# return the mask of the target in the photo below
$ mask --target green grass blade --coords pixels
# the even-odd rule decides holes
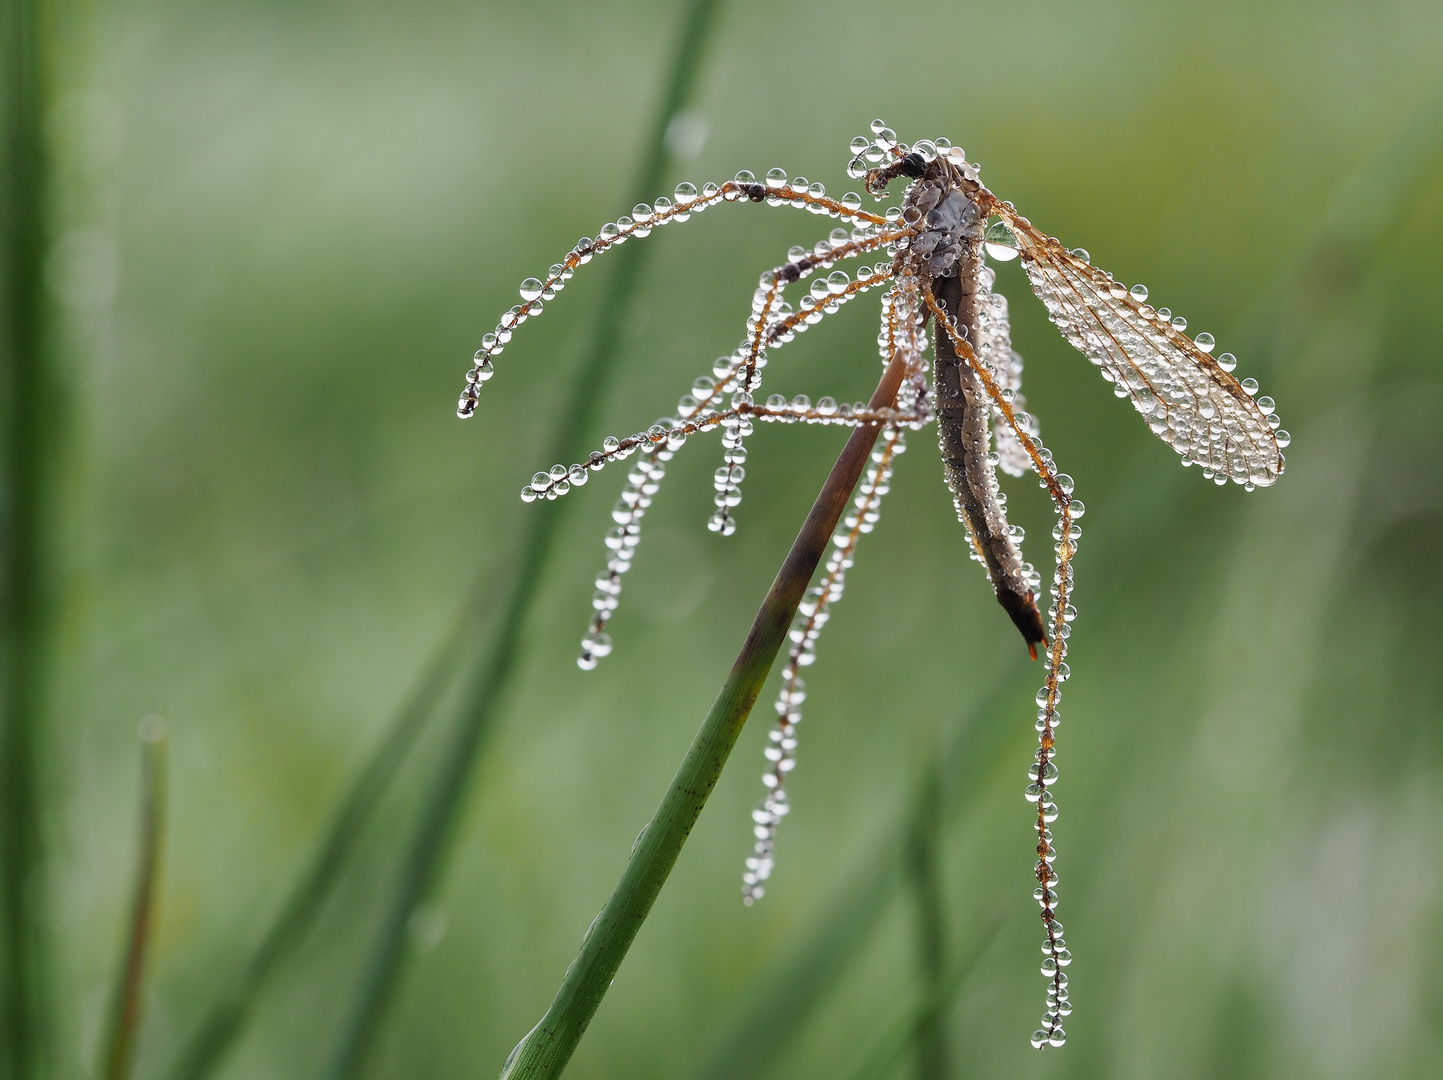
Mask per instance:
[[[910,1047],[923,1048],[934,1030],[945,1034],[945,1019],[947,1011],[990,944],[994,941],[1004,920],[1002,911],[993,914],[982,927],[968,950],[932,984],[920,986],[909,1003],[876,1041],[870,1052],[864,1054],[859,1065],[845,1080],[873,1080],[890,1075]],[[919,1054],[917,1075],[925,1077],[937,1075],[926,1070],[935,1067],[935,1060]]]
[[[280,963],[303,940],[333,888],[365,822],[429,720],[458,666],[463,665],[468,644],[483,631],[483,623],[495,609],[500,581],[486,589],[476,588],[406,701],[337,808],[327,830],[276,917],[237,974],[207,1012],[170,1071],[171,1080],[195,1080],[213,1073],[244,1029],[255,1001]]]
[[[588,931],[580,953],[567,972],[550,1008],[537,1026],[515,1047],[501,1075],[509,1080],[534,1080],[561,1075],[656,899],[720,775],[792,623],[804,593],[851,497],[880,431],[876,426],[855,428],[829,474],[761,606],[729,674],[653,818],[641,833],[616,888]],[[905,357],[895,353],[871,399],[869,409],[886,408],[894,400],[905,369]]]
[[[149,715],[142,723],[140,731],[143,747],[142,801],[134,890],[124,958],[118,972],[113,998],[110,1031],[100,1072],[106,1080],[128,1080],[131,1074],[143,1007],[142,993],[159,877],[167,798],[166,759],[166,732],[163,718]]]
[[[0,11],[4,76],[5,120],[0,232],[0,363],[3,367],[0,407],[5,409],[4,489],[0,491],[3,534],[3,578],[0,582],[0,676],[5,681],[0,716],[0,965],[0,1078],[28,1080],[41,1069],[43,1041],[43,858],[38,765],[45,704],[50,560],[45,537],[49,474],[57,393],[47,361],[45,340],[47,317],[43,270],[47,242],[48,164],[45,137],[45,4],[40,0],[13,0]]]
[[[948,1052],[949,1046],[942,1008],[947,963],[944,894],[941,867],[941,756],[938,752],[938,734],[933,726],[923,731],[908,857],[909,876],[916,906],[917,990],[919,1003],[915,1035],[918,1080],[945,1080],[949,1073]]]
[[[385,915],[349,1011],[323,1074],[329,1080],[342,1080],[355,1074],[369,1047],[399,969],[408,922],[438,872],[446,839],[495,707],[514,670],[521,631],[557,531],[561,508],[551,505],[533,508],[521,542],[519,563],[507,576],[511,584],[491,653],[478,664],[459,717],[453,743],[442,758]],[[615,355],[621,330],[649,247],[630,244],[615,254],[610,281],[590,347],[573,379],[555,436],[551,460],[576,460],[584,453],[591,415]],[[667,126],[692,93],[707,41],[707,29],[718,5],[717,0],[690,0],[671,71],[656,114],[634,192],[636,202],[653,198],[668,168]]]

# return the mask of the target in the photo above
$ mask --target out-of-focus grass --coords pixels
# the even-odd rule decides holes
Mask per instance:
[[[45,1066],[47,933],[46,916],[45,754],[50,700],[47,693],[54,625],[51,608],[53,581],[58,388],[53,359],[53,322],[43,280],[52,206],[48,191],[52,164],[45,129],[53,70],[57,13],[40,0],[17,0],[0,13],[0,110],[0,365],[0,423],[5,431],[0,450],[0,766],[0,1077],[26,1078]]]
[[[139,732],[143,747],[141,815],[135,863],[135,877],[124,950],[117,967],[106,1048],[96,1074],[108,1080],[127,1080],[132,1075],[135,1053],[144,1012],[145,976],[157,903],[157,894],[164,835],[166,796],[165,724],[162,718],[153,714],[142,720]]]
[[[1392,143],[1431,88],[1439,14],[1427,5],[1147,5],[1122,1],[1066,6],[901,4],[887,15],[910,39],[879,56],[862,7],[739,3],[719,25],[697,105],[711,136],[682,176],[696,182],[781,165],[844,192],[844,143],[879,114],[906,136],[948,135],[984,163],[984,179],[1034,220],[1211,332],[1274,397],[1293,436],[1287,476],[1269,492],[1214,491],[1158,444],[1045,322],[1019,274],[1002,267],[1031,406],[1089,508],[1077,570],[1079,615],[1061,745],[1058,838],[1076,1007],[1066,1052],[1036,1057],[1025,1044],[1039,1004],[1025,783],[1033,675],[1011,679],[976,723],[1014,739],[1019,759],[972,778],[967,812],[945,830],[941,867],[956,942],[994,902],[1008,915],[947,1014],[958,1070],[982,1075],[1427,1076],[1439,1048],[1432,938],[1439,822],[1436,674],[1415,660],[1438,649],[1439,389],[1437,271],[1443,187],[1428,169],[1366,276],[1321,259],[1293,324],[1276,323],[1278,292],[1327,217],[1337,183]],[[465,359],[519,282],[618,213],[676,8],[663,4],[276,8],[155,3],[103,10],[96,74],[81,110],[95,206],[65,223],[82,267],[111,241],[120,257],[117,291],[74,289],[64,310],[93,327],[93,351],[69,358],[87,501],[72,536],[56,749],[57,1021],[72,1073],[93,1062],[128,881],[130,724],[153,709],[173,720],[173,827],[141,1074],[168,1061],[242,943],[253,939],[474,574],[499,565],[527,510],[514,494],[544,459],[548,420],[582,353],[602,285],[582,277],[506,350],[477,422],[450,416]],[[840,437],[764,429],[755,440],[739,534],[724,542],[704,532],[715,449],[691,443],[673,465],[614,628],[617,651],[589,676],[571,667],[612,496],[605,474],[581,492],[521,648],[522,672],[458,831],[455,868],[427,908],[374,1072],[450,1076],[492,1068],[540,1014],[683,748]],[[1016,646],[964,547],[925,439],[908,455],[820,646],[777,871],[764,903],[743,911],[736,895],[764,733],[749,732],[571,1067],[573,1076],[672,1076],[766,988],[764,974],[865,870],[907,801],[915,725],[955,718]],[[660,235],[595,438],[648,422],[739,337],[756,273],[830,225],[782,211],[737,206]],[[226,1075],[315,1072],[438,745],[428,741],[378,818],[314,938],[296,950]],[[900,904],[889,907],[773,1061],[778,1075],[840,1076],[915,982],[911,927]],[[870,315],[858,303],[779,354],[767,374],[777,392],[859,397],[874,369]],[[1037,548],[1048,514],[1028,485],[1012,499]]]

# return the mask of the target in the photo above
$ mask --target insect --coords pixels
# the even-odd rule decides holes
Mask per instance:
[[[880,202],[898,180],[906,184],[899,204],[879,214],[864,210],[860,194],[829,198],[822,185],[772,169],[761,182],[750,172],[699,189],[688,183],[583,239],[545,278],[523,281],[520,299],[477,350],[457,414],[471,417],[494,362],[519,326],[559,293],[579,267],[610,248],[725,203],[763,203],[823,214],[842,223],[812,248],[792,247],[785,261],[761,275],[742,342],[682,395],[674,414],[625,439],[608,438],[586,461],[537,473],[521,493],[524,500],[557,499],[611,463],[634,458],[606,540],[611,556],[596,582],[592,616],[577,662],[592,669],[613,647],[606,630],[640,539],[640,527],[673,455],[694,435],[720,428],[724,462],[714,475],[715,507],[708,527],[727,536],[735,530],[749,438],[757,422],[880,425],[879,439],[821,577],[798,609],[766,754],[765,795],[753,813],[755,843],[743,876],[743,900],[760,900],[772,870],[775,831],[790,807],[784,785],[793,766],[805,687],[799,671],[814,661],[816,641],[844,587],[861,536],[873,530],[906,434],[936,422],[945,480],[978,562],[1035,660],[1041,647],[1047,672],[1036,697],[1038,745],[1026,790],[1038,835],[1034,898],[1041,908],[1047,1007],[1033,1047],[1063,1046],[1070,1006],[1065,969],[1071,961],[1057,912],[1052,824],[1057,818],[1055,744],[1062,684],[1071,676],[1065,658],[1074,618],[1073,567],[1084,509],[1070,477],[1058,470],[1021,393],[1022,359],[1011,347],[1008,308],[987,262],[1020,258],[1031,286],[1062,333],[1138,411],[1150,429],[1207,478],[1251,489],[1272,484],[1282,474],[1289,436],[1254,380],[1233,378],[1236,359],[1227,352],[1215,357],[1212,334],[1187,335],[1185,319],[1149,304],[1146,287],[1126,286],[1041,231],[981,184],[978,166],[945,139],[904,144],[880,119],[852,143],[848,175]],[[881,291],[879,350],[885,363],[904,362],[902,387],[891,407],[757,396],[770,355],[862,293]],[[1040,610],[1041,574],[1022,557],[1023,530],[1008,521],[997,469],[1013,476],[1034,473],[1056,511],[1050,603]],[[794,308],[785,298],[786,287],[811,279]],[[839,264],[869,257],[851,276]]]

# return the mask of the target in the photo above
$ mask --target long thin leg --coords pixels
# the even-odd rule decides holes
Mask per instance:
[[[1045,680],[1037,695],[1039,745],[1025,796],[1037,806],[1035,826],[1039,836],[1034,872],[1038,885],[1033,894],[1040,906],[1045,930],[1042,973],[1048,980],[1047,1005],[1042,1027],[1032,1034],[1033,1047],[1062,1046],[1066,1037],[1061,1021],[1071,1013],[1065,969],[1073,960],[1063,938],[1062,925],[1056,918],[1057,876],[1052,866],[1056,856],[1050,826],[1059,812],[1051,789],[1058,775],[1055,759],[1055,730],[1061,720],[1058,711],[1062,684],[1071,674],[1064,660],[1075,610],[1072,600],[1073,575],[1071,564],[1082,529],[1075,522],[1084,512],[1081,502],[1072,498],[1072,479],[1052,469],[1052,456],[1035,436],[1018,423],[1015,413],[992,377],[965,340],[959,336],[935,298],[928,291],[925,300],[960,356],[966,361],[1032,461],[1057,510],[1058,520],[1054,530],[1055,566],[1051,605],[1047,613],[1051,631]]]

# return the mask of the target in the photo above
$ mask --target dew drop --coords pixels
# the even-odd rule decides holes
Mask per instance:
[[[542,282],[535,278],[528,278],[520,285],[520,295],[523,301],[529,302],[540,298],[542,291]]]

